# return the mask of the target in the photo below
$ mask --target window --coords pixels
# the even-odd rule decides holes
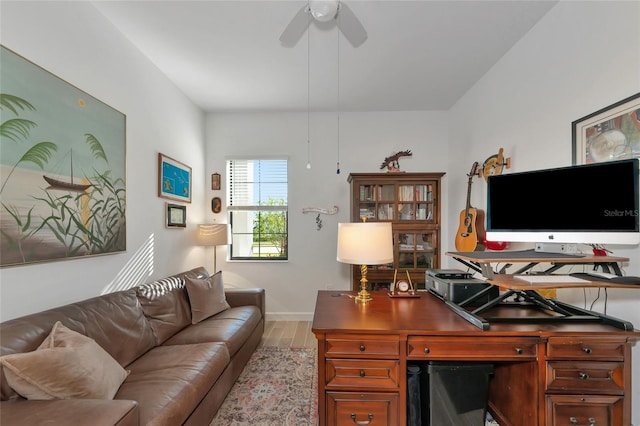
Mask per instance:
[[[228,208],[232,239],[230,254],[230,260],[288,260],[288,161],[284,159],[238,159],[227,161],[228,191]]]

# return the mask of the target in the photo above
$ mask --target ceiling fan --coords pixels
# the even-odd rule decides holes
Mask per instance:
[[[313,20],[320,22],[327,22],[335,20],[339,29],[353,46],[357,47],[366,41],[367,37],[366,31],[358,19],[349,7],[345,3],[340,0],[308,0],[307,4],[302,7],[287,26],[280,37],[280,41],[284,46],[291,47],[295,45],[307,29]]]

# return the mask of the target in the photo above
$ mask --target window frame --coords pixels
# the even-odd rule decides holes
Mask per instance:
[[[227,175],[226,183],[228,224],[230,224],[231,239],[228,254],[228,260],[232,262],[286,262],[289,258],[288,242],[289,238],[289,207],[288,203],[289,189],[289,157],[226,157],[225,171]],[[234,182],[241,184],[246,184],[250,181],[235,180],[232,172],[233,162],[254,162],[257,161],[261,162],[276,161],[285,161],[285,182],[276,182],[284,185],[286,198],[283,205],[245,204],[241,202],[237,205],[233,205],[234,196],[233,191]],[[271,212],[284,212],[284,230],[280,233],[283,237],[284,242],[282,243],[283,251],[278,251],[283,255],[277,255],[262,253],[259,248],[258,254],[254,255],[254,243],[256,235],[256,229],[255,222],[261,214]],[[256,214],[252,219],[254,225],[250,232],[244,231],[234,232],[234,221],[240,212],[248,212]],[[234,255],[234,243],[237,239],[251,234],[251,256]],[[248,189],[254,189],[265,183],[261,176],[254,176],[252,183],[248,184]],[[260,198],[259,203],[265,203]],[[278,203],[281,199],[273,201]],[[258,247],[263,247],[259,242]]]

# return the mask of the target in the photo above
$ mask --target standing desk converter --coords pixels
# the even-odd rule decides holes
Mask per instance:
[[[626,330],[601,322],[496,322],[487,330],[481,329],[454,312],[441,300],[426,291],[416,298],[391,298],[382,292],[373,292],[371,302],[363,304],[354,302],[355,292],[318,291],[312,329],[318,340],[318,403],[319,425],[338,425],[403,426],[407,424],[407,364],[434,361],[489,362],[495,366],[489,385],[488,409],[501,426],[561,426],[590,425],[629,426],[631,422],[631,349],[640,334],[638,330]],[[531,308],[498,305],[491,308],[491,316],[528,315]]]
[[[552,265],[544,270],[544,273],[550,274],[567,265],[597,265],[602,267],[605,272],[613,273],[618,275],[622,275],[619,263],[628,262],[629,258],[608,256],[582,255],[571,255],[547,253],[541,253],[530,250],[522,250],[524,251],[452,252],[447,252],[446,254],[477,272],[481,273],[487,278],[491,279],[496,274],[503,274],[505,269],[513,263],[527,263],[513,274],[521,274],[542,263],[549,263]],[[497,263],[506,263],[499,271],[493,270],[491,265]]]
[[[475,309],[468,309],[471,303],[489,292],[489,288],[460,303],[444,302],[453,311],[478,327],[487,330],[492,322],[505,321],[532,322],[578,322],[593,321],[602,322],[626,330],[633,330],[633,325],[627,321],[591,311],[586,310],[555,300],[543,297],[536,291],[541,289],[580,288],[594,287],[601,288],[613,288],[640,289],[640,281],[636,284],[623,284],[590,278],[581,282],[573,282],[568,278],[563,283],[563,275],[552,274],[564,266],[579,265],[587,265],[600,266],[604,272],[622,275],[619,264],[630,260],[622,257],[585,255],[578,256],[558,254],[537,253],[532,250],[509,252],[447,252],[447,254],[476,272],[482,273],[489,283],[505,291],[496,298]],[[494,306],[504,304],[506,299],[515,295],[519,301],[514,304],[533,305],[540,309],[535,314],[529,311],[526,315],[518,314],[510,318],[500,317],[492,317],[489,312]],[[531,283],[517,279],[516,275],[525,273],[541,263],[549,264],[541,274],[553,275],[554,281]],[[513,274],[505,274],[504,271],[514,263],[526,263]],[[494,269],[493,264],[504,264],[500,270]]]

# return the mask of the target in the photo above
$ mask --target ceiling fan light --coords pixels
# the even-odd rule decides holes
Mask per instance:
[[[339,0],[309,0],[309,7],[312,17],[318,21],[323,22],[327,22],[335,18],[338,12]]]

